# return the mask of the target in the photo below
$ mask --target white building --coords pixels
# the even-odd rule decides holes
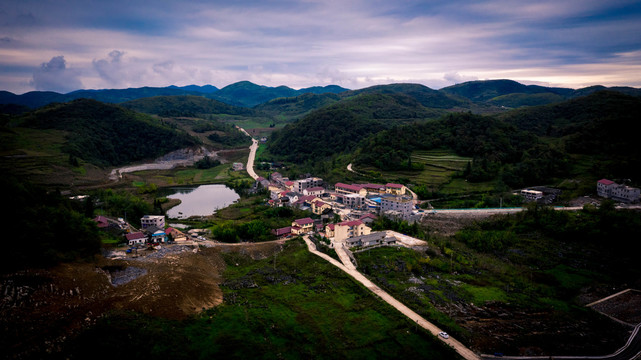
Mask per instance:
[[[383,214],[388,211],[391,211],[399,213],[403,219],[408,219],[412,215],[412,211],[414,207],[413,199],[405,196],[385,195],[381,197],[381,205],[380,210]]]
[[[294,184],[293,190],[298,192],[303,194],[303,190],[310,188],[314,188],[319,187],[323,185],[323,180],[320,178],[314,177],[310,177],[305,179],[295,181]]]
[[[365,198],[363,195],[357,194],[348,194],[343,197],[343,202],[345,206],[350,208],[353,209],[360,209],[364,206],[365,202]]]
[[[543,192],[535,190],[524,189],[519,193],[528,201],[535,201],[541,198],[543,198]]]
[[[305,195],[311,195],[320,197],[325,193],[325,189],[322,187],[318,186],[316,187],[312,187],[304,189],[302,192]]]
[[[162,230],[165,226],[165,217],[161,215],[144,215],[141,219],[141,223],[142,229],[145,229],[151,226],[154,226]]]
[[[602,197],[611,198],[618,201],[629,202],[635,202],[639,201],[641,193],[640,189],[624,185],[618,184],[610,180],[602,179],[597,182],[597,194]]]

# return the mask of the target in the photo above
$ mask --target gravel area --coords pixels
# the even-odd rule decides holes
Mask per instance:
[[[147,274],[147,270],[137,267],[129,266],[124,269],[116,271],[110,273],[111,277],[111,283],[115,286],[123,285],[139,277]]]

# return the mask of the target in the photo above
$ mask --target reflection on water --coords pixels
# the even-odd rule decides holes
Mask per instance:
[[[221,184],[211,184],[209,185],[203,185],[196,187],[182,187],[171,188],[172,193],[166,196],[169,198],[180,199],[181,204],[172,208],[166,212],[169,218],[187,218],[191,216],[205,216],[213,214],[216,210],[226,207],[237,201],[240,197],[235,191]]]

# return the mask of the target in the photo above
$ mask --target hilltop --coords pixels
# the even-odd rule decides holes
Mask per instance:
[[[7,143],[12,142],[12,138],[24,133],[21,129],[30,129],[44,131],[51,131],[61,134],[59,151],[97,166],[110,166],[128,164],[135,161],[156,157],[177,149],[194,145],[196,141],[185,133],[147,115],[140,114],[116,105],[106,104],[94,100],[80,99],[67,103],[49,105],[11,120],[7,129],[16,136],[8,135]]]

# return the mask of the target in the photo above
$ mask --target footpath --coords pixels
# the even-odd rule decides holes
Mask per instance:
[[[352,270],[353,265],[349,268],[340,262],[323,253],[319,252],[308,236],[304,236],[303,238],[307,245],[309,251],[314,254],[324,259],[345,272],[363,285],[383,300],[395,308],[418,325],[422,327],[431,333],[439,339],[451,347],[460,355],[465,359],[470,360],[478,360],[482,359],[478,355],[451,336],[447,340],[437,335],[443,331],[397,300],[368,279],[354,268]]]

